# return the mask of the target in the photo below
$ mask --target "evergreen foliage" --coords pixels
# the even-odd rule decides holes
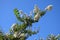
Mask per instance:
[[[34,31],[33,31],[29,28],[32,28],[32,24],[38,22],[41,17],[46,14],[46,12],[52,9],[52,5],[47,6],[43,11],[41,10],[35,5],[34,10],[33,8],[34,18],[32,15],[28,16],[29,15],[24,14],[22,10],[18,10],[17,8],[14,9],[14,13],[18,21],[22,23],[21,24],[17,23],[16,23],[11,26],[10,32],[11,33],[7,34],[4,35],[2,31],[0,31],[0,40],[25,40],[30,36],[38,33],[39,31],[40,30]],[[46,40],[59,40],[60,39],[60,35],[57,36],[53,35],[49,35]],[[44,40],[42,38],[38,40]],[[31,16],[32,16],[32,17],[31,18]],[[35,40],[36,40],[36,39],[35,38]]]

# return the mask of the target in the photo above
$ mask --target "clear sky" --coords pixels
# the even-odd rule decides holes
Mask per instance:
[[[45,14],[39,21],[39,22],[34,24],[33,26],[35,27],[40,26],[40,32],[36,35],[30,37],[26,40],[33,40],[35,38],[43,37],[44,38],[48,36],[48,34],[50,34],[51,33],[57,35],[55,34],[60,34],[60,2],[59,4],[60,0],[0,0],[0,28],[4,30],[1,30],[5,32],[3,33],[9,32],[9,30],[12,24],[17,22],[17,20],[14,14],[13,9],[15,8],[19,8],[17,9],[22,10],[26,13],[29,14],[30,11],[33,10],[34,6],[34,4],[37,4],[40,9],[43,10],[44,10],[44,8],[50,4],[53,5],[53,9]]]

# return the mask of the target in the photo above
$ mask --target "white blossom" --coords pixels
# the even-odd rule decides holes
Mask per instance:
[[[25,35],[26,34],[22,33],[21,32],[20,37],[24,37]]]
[[[52,9],[52,5],[48,5],[45,9],[45,10],[49,10],[48,11]]]
[[[11,30],[12,30],[17,27],[17,24],[15,23],[11,26]]]
[[[60,34],[59,34],[54,38],[59,38],[60,36]]]
[[[17,32],[16,32],[12,35],[15,37],[17,37]]]
[[[37,13],[34,18],[35,22],[37,20],[39,20],[40,16],[40,15],[41,14]]]
[[[37,13],[39,10],[37,6],[38,5],[35,5],[33,11],[33,13]]]

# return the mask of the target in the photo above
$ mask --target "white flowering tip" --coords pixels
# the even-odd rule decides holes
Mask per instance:
[[[19,13],[22,14],[24,12],[21,10],[19,10]]]
[[[14,23],[11,27],[12,31],[15,26],[16,28],[16,23]]]
[[[49,5],[44,9],[50,11],[52,9],[52,5]]]
[[[36,4],[34,7],[33,13],[37,13],[39,10]]]
[[[15,23],[11,26],[12,29],[15,25],[16,27],[16,23]]]
[[[17,37],[17,32],[16,32],[12,35],[15,37]]]
[[[60,36],[60,34],[59,34],[54,38],[59,38]]]
[[[15,25],[16,27],[16,23],[15,23],[11,26],[12,29]]]
[[[22,37],[25,36],[24,32],[23,34],[22,32],[20,36]]]
[[[37,13],[34,18],[35,22],[37,20],[39,20],[40,16],[40,15],[41,14]]]

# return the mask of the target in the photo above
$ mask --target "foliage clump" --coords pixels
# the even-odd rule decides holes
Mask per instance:
[[[20,23],[15,23],[11,26],[10,33],[9,34],[5,34],[4,36],[3,32],[0,31],[0,40],[25,40],[30,36],[38,33],[39,31],[40,30],[34,31],[31,30],[32,26],[33,23],[38,22],[41,17],[46,14],[46,12],[52,9],[52,5],[47,6],[43,11],[38,8],[37,5],[35,5],[33,11],[29,13],[31,14],[29,16],[25,14],[22,10],[18,10],[17,8],[14,9],[14,13],[17,19]],[[56,36],[55,35],[51,35],[47,37],[47,40],[59,40],[60,36],[60,35]],[[40,39],[38,40],[42,40],[44,39]],[[33,12],[34,15],[32,15]]]

